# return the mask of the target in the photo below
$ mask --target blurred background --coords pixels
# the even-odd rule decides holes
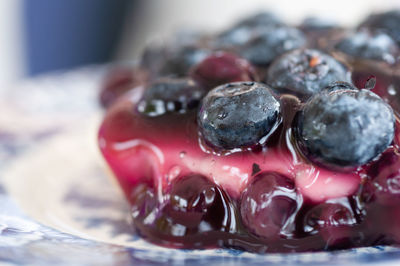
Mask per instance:
[[[85,65],[109,62],[115,60],[130,60],[136,58],[146,43],[154,39],[166,38],[177,29],[192,28],[204,31],[215,31],[227,26],[237,17],[242,17],[249,13],[264,10],[272,10],[291,23],[296,23],[308,15],[318,16],[339,22],[345,25],[355,24],[367,14],[400,6],[400,0],[348,0],[325,1],[314,0],[302,1],[281,0],[277,1],[261,0],[190,0],[113,0],[1,0],[0,5],[0,88],[6,88],[17,80],[57,70],[65,70]]]

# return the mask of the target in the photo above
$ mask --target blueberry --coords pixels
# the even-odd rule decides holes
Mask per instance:
[[[183,113],[189,110],[197,107],[201,99],[205,93],[205,91],[196,85],[191,79],[187,79],[162,78],[149,86],[145,91],[141,100],[138,105],[138,110],[143,114],[149,116],[157,116],[162,115],[168,112],[174,112]]]
[[[306,44],[306,39],[303,33],[295,28],[287,27],[271,27],[264,30],[260,32],[253,38],[244,45],[240,50],[240,54],[245,58],[255,65],[262,66],[267,66],[277,57],[288,51],[290,51],[302,47]]]
[[[383,61],[394,64],[399,53],[399,49],[395,41],[388,35],[382,32],[373,32],[365,30],[362,30],[351,35],[345,38],[338,43],[335,47],[339,51],[351,56],[358,58]]]
[[[400,10],[393,10],[387,12],[375,14],[370,15],[365,21],[361,23],[360,27],[366,27],[370,29],[383,31],[387,33],[399,44],[400,44]]]
[[[387,148],[392,142],[394,135],[394,116],[393,111],[389,105],[384,102],[381,98],[372,92],[364,89],[358,90],[353,87],[353,89],[336,90],[329,92],[322,92],[312,97],[298,114],[296,121],[296,135],[299,146],[304,153],[313,161],[329,166],[352,167],[365,164],[375,158]]]
[[[338,90],[353,90],[356,88],[353,85],[347,82],[339,81],[338,81],[330,84],[321,90],[325,92],[330,92]]]
[[[310,96],[320,91],[329,84],[336,81],[345,81],[350,80],[350,75],[346,68],[332,57],[324,53],[317,50],[307,49],[297,49],[299,50],[292,51],[280,57],[274,61],[268,70],[266,79],[266,83],[275,89],[284,92],[292,93],[305,99]]]
[[[280,102],[274,95],[271,89],[265,84],[253,82],[237,82],[227,84],[217,87],[209,92],[204,98],[198,114],[198,122],[201,134],[207,143],[216,148],[231,149],[252,146],[265,140],[268,135],[270,135],[280,122],[281,107]]]
[[[254,36],[260,31],[264,30],[266,28],[274,27],[283,25],[283,22],[275,15],[271,13],[267,12],[263,12],[252,16],[250,16],[242,20],[237,23],[232,27],[221,33],[217,38],[218,45],[221,47],[232,47],[244,45],[246,43]]]
[[[293,222],[296,211],[298,209],[297,198],[298,196],[295,187],[294,181],[278,173],[272,172],[262,172],[256,176],[242,193],[240,204],[240,212],[243,223],[250,232],[267,240],[274,240],[282,236],[293,234]]]
[[[338,28],[338,25],[334,22],[325,18],[317,17],[306,17],[308,18],[304,19],[300,26],[300,28],[304,31],[308,32],[309,31],[323,31],[330,30]]]
[[[247,26],[236,26],[223,32],[218,36],[217,35],[216,43],[217,47],[224,48],[228,48],[237,47],[241,46],[245,44],[256,34],[259,29],[255,29]]]
[[[160,70],[160,75],[164,76],[168,75],[172,76],[181,77],[186,76],[188,73],[190,68],[201,61],[205,58],[210,54],[210,50],[201,47],[195,46],[183,46],[185,47],[180,47],[170,52],[162,66]]]
[[[345,28],[341,27],[332,21],[328,20],[324,18],[314,17],[309,17],[304,20],[299,27],[307,36],[307,47],[312,48],[319,49],[325,51],[330,51],[332,48],[332,43],[336,43],[338,40],[342,39],[345,34],[347,30]]]
[[[211,51],[207,48],[195,43],[185,44],[177,43],[172,43],[168,45],[154,44],[147,47],[146,48],[142,55],[140,64],[144,68],[149,70],[153,75],[158,76],[183,77],[187,75],[191,67],[205,58]]]
[[[254,14],[243,19],[237,23],[237,26],[247,26],[251,27],[260,26],[275,26],[282,25],[284,24],[282,20],[275,14],[270,12],[265,11],[255,14]]]

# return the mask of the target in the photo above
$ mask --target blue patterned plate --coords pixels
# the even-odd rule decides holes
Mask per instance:
[[[204,250],[177,250],[158,247],[148,243],[135,235],[129,216],[129,209],[119,189],[110,176],[96,146],[96,133],[103,113],[97,105],[97,89],[104,73],[105,67],[91,67],[66,73],[56,73],[24,82],[11,90],[0,91],[0,260],[9,264],[52,265],[108,265],[112,264],[157,265],[173,264],[216,265],[224,264],[235,265],[280,265],[284,264],[309,265],[319,264],[334,265],[355,265],[369,263],[384,265],[400,265],[400,249],[389,247],[377,247],[354,249],[344,251],[292,254],[282,254],[261,255],[226,249]]]

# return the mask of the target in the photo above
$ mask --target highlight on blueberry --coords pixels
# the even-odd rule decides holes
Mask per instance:
[[[197,107],[205,93],[205,91],[195,84],[195,82],[190,79],[162,78],[150,85],[144,92],[142,99],[138,104],[138,111],[143,114],[150,117],[162,115],[168,112],[174,112],[183,113]]]
[[[394,116],[392,108],[378,96],[372,92],[364,89],[358,90],[353,87],[353,89],[344,89],[322,92],[316,95],[309,100],[298,114],[295,124],[297,141],[300,148],[307,157],[313,161],[321,164],[330,166],[353,167],[365,164],[372,160],[388,148],[394,137]],[[352,87],[349,83],[347,87]]]
[[[232,149],[252,146],[265,141],[268,136],[275,130],[281,121],[281,104],[272,91],[270,87],[262,83],[252,82],[236,82],[219,86],[210,91],[203,99],[198,115],[199,130],[206,143],[214,147],[222,149]]]

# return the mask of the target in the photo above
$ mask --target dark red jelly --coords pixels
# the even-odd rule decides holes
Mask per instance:
[[[367,192],[363,189],[369,182],[382,183],[381,179],[397,180],[392,171],[386,176],[377,178],[374,169],[389,168],[397,170],[399,158],[396,144],[391,148],[392,164],[386,165],[386,153],[371,163],[350,172],[342,172],[313,165],[297,151],[292,132],[291,123],[295,113],[300,107],[300,103],[294,96],[282,95],[284,122],[261,149],[235,151],[229,154],[219,154],[203,143],[198,133],[195,110],[184,113],[170,113],[157,117],[148,117],[139,113],[136,107],[144,88],[136,88],[109,109],[99,132],[99,145],[104,156],[132,205],[134,222],[141,235],[153,242],[169,247],[192,248],[219,247],[233,247],[258,252],[283,252],[321,250],[371,245],[393,241],[397,235],[388,237],[382,229],[389,225],[375,213],[387,201],[365,199],[370,197],[377,198],[376,194],[385,194],[389,189]],[[400,201],[395,197],[392,205],[400,205]]]
[[[206,143],[199,130],[198,111],[195,106],[183,112],[172,111],[153,116],[142,114],[138,105],[142,100],[146,86],[140,85],[117,100],[108,110],[100,128],[98,140],[101,151],[132,207],[132,218],[139,234],[153,243],[167,247],[180,248],[234,248],[259,253],[317,251],[380,245],[400,245],[400,192],[399,113],[400,109],[398,72],[394,71],[396,64],[347,57],[333,53],[336,58],[348,66],[352,74],[352,80],[356,87],[370,89],[392,106],[396,119],[394,140],[384,152],[364,165],[347,168],[325,166],[315,164],[302,153],[297,143],[295,131],[297,113],[306,104],[293,95],[281,94],[275,88],[271,88],[278,101],[281,121],[262,142],[228,150],[217,150]],[[251,81],[257,79],[254,74],[266,69],[256,68],[236,55],[225,53],[218,53],[208,57],[189,72],[199,86],[208,90],[220,84],[242,80]],[[122,77],[112,88],[131,84],[130,74]],[[249,27],[245,30],[255,32],[261,29]],[[334,45],[323,44],[325,50]],[[156,110],[159,102],[155,100],[153,105]],[[225,119],[222,113],[217,119]],[[329,43],[333,38],[325,38]]]

